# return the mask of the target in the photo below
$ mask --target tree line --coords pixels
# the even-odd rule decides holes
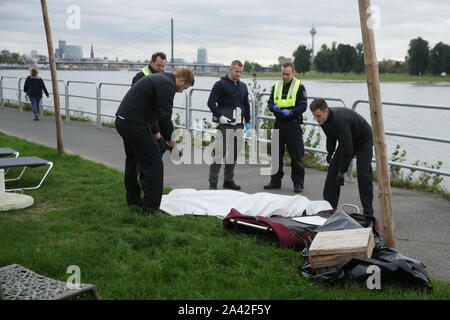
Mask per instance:
[[[311,70],[313,64],[316,71],[327,74],[334,73],[348,73],[353,72],[357,74],[365,72],[363,47],[362,43],[358,43],[354,46],[347,44],[339,44],[333,42],[330,48],[324,43],[312,61],[312,50],[306,46],[301,44],[293,53],[294,58],[293,62],[297,72],[304,73]],[[437,43],[434,47],[430,49],[428,42],[420,37],[410,40],[408,52],[404,62],[387,59],[379,62],[379,73],[408,73],[412,75],[419,75],[427,73],[438,75],[443,73],[450,74],[450,46],[441,42]]]

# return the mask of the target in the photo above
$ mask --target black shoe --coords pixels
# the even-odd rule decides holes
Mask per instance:
[[[301,193],[303,190],[304,189],[302,185],[298,184],[294,184],[294,192],[297,193]]]
[[[34,121],[38,121],[39,119],[40,118],[36,115],[35,114]]]
[[[238,185],[236,185],[234,181],[226,181],[228,182],[224,182],[223,187],[225,189],[239,190],[242,188]]]
[[[137,200],[127,200],[127,205],[130,206],[136,206],[141,207],[143,206],[143,202],[142,198],[138,198]]]
[[[209,190],[217,190],[217,184],[210,183],[209,186]]]
[[[268,190],[275,189],[280,189],[281,187],[281,182],[274,182],[272,179],[269,184],[264,186],[264,189]]]
[[[154,215],[158,213],[159,211],[159,209],[151,208],[144,206],[142,206],[140,213],[141,215],[145,216]]]

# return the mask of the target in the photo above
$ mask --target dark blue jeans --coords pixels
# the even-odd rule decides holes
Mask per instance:
[[[40,114],[40,110],[39,106],[41,98],[42,97],[29,97],[31,103],[32,109],[33,112],[35,116]]]

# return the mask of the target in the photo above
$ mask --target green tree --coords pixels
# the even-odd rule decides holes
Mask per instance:
[[[313,52],[304,45],[299,45],[297,49],[294,51],[293,55],[294,59],[293,63],[297,72],[305,74],[304,73],[310,70],[311,62],[311,52]]]
[[[335,70],[334,66],[335,66],[334,54],[331,49],[329,49],[324,43],[314,59],[315,66],[317,70],[317,71],[325,73],[331,73]]]
[[[349,73],[353,69],[355,61],[357,57],[357,50],[353,46],[346,44],[340,44],[337,46],[336,55],[337,71],[341,72],[342,73]]]
[[[427,69],[429,56],[429,49],[428,42],[420,37],[416,39],[412,39],[409,44],[408,56],[407,60],[408,60],[408,70],[411,75],[419,75],[424,74]]]
[[[357,43],[355,46],[356,54],[355,61],[354,59],[353,72],[354,72],[358,74],[363,73],[365,69],[364,63],[363,44],[361,43]]]
[[[450,63],[449,58],[450,60],[450,46],[443,43],[439,41],[433,48],[430,52],[430,70],[433,74],[438,75],[444,72],[449,72],[448,68]]]
[[[253,61],[251,62],[247,60],[245,60],[244,63],[244,72],[250,73],[251,72],[259,72],[263,70],[263,66]]]

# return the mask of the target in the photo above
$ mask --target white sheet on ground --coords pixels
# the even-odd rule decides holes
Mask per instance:
[[[170,215],[207,215],[216,216],[221,219],[227,216],[231,210],[233,208],[245,215],[269,217],[273,215],[280,215],[286,217],[291,217],[300,216],[306,209],[306,214],[310,215],[325,210],[333,209],[328,201],[312,201],[305,197],[300,195],[291,196],[262,192],[251,194],[230,190],[205,190],[185,189],[175,189],[168,194],[163,196],[160,209]]]

